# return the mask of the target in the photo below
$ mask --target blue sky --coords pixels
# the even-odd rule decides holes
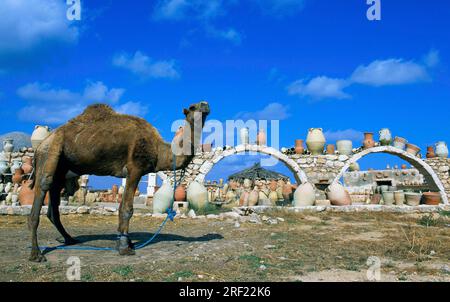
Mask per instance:
[[[423,149],[439,140],[449,140],[450,79],[449,75],[450,33],[450,4],[446,1],[431,1],[381,0],[381,21],[368,21],[366,17],[368,6],[365,0],[342,0],[336,1],[314,0],[234,0],[82,1],[81,21],[68,21],[66,17],[67,6],[63,0],[3,0],[0,5],[0,103],[1,133],[12,131],[32,132],[35,124],[47,124],[56,127],[75,115],[91,102],[107,102],[119,111],[140,115],[156,126],[167,141],[173,136],[170,129],[173,120],[182,118],[182,109],[191,103],[204,99],[210,102],[212,110],[211,118],[223,121],[239,117],[280,119],[280,145],[291,146],[296,138],[305,138],[309,127],[322,127],[331,143],[340,138],[349,138],[360,144],[363,131],[374,131],[387,127],[396,135],[405,137]]]

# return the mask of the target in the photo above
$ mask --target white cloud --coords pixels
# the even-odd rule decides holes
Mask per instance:
[[[224,8],[223,6],[225,1],[219,0],[160,0],[155,7],[153,15],[155,19],[159,20],[163,19],[170,20],[192,19],[190,18],[205,20],[213,18],[224,13]]]
[[[274,102],[269,104],[263,109],[259,111],[253,112],[241,112],[236,115],[236,119],[251,120],[249,119],[260,120],[285,120],[290,116],[289,111],[289,107],[285,105],[278,103]]]
[[[133,115],[139,116],[143,116],[147,114],[148,112],[148,106],[144,105],[139,102],[134,102],[130,101],[123,104],[119,105],[114,108],[118,113]]]
[[[348,140],[356,141],[358,142],[362,141],[364,136],[363,132],[353,129],[344,129],[346,130],[328,131],[324,132],[324,135],[327,141]]]
[[[322,76],[311,79],[309,82],[304,80],[298,80],[292,83],[288,87],[288,92],[290,95],[307,96],[311,97],[315,99],[334,98],[341,99],[350,98],[350,95],[347,94],[342,90],[349,85],[348,81],[341,79],[329,78],[325,76]]]
[[[55,0],[2,0],[0,7],[0,54],[21,52],[25,52],[39,46],[48,41],[57,42],[68,43],[77,42],[79,33],[78,29],[69,22],[66,17],[66,8],[65,1]]]
[[[217,38],[229,41],[237,45],[241,43],[242,39],[242,35],[234,29],[233,28],[229,28],[224,30],[215,28],[216,27],[211,26],[207,26],[206,29],[209,35],[210,35]]]
[[[178,78],[180,75],[176,68],[175,60],[161,61],[153,61],[151,58],[139,51],[136,51],[134,55],[124,53],[114,56],[113,61],[113,65],[119,67],[126,69],[138,75],[143,77],[154,78],[166,78],[171,79]]]
[[[440,56],[439,51],[432,49],[429,53],[425,55],[424,60],[425,65],[428,67],[433,67],[437,66],[440,62]]]

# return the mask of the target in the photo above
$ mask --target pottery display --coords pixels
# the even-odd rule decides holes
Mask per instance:
[[[44,126],[36,125],[34,130],[31,136],[32,149],[36,150],[40,143],[50,134],[50,130],[48,126]]]
[[[375,142],[373,138],[373,135],[375,135],[371,132],[368,132],[364,133],[364,139],[363,143],[364,149],[373,148],[375,146]]]
[[[8,182],[5,186],[4,191],[5,193],[9,193],[11,191],[12,187],[12,183],[10,182]]]
[[[441,202],[441,194],[438,192],[424,192],[423,195],[424,204],[429,205],[439,205]]]
[[[34,200],[34,190],[30,188],[31,183],[32,185],[32,180],[24,180],[21,185],[21,188],[18,196],[20,205],[32,205]]]
[[[436,156],[434,149],[434,147],[432,146],[428,146],[427,149],[426,158],[435,158]]]
[[[21,159],[13,159],[12,162],[12,164],[10,168],[12,174],[14,174],[17,169],[21,168],[22,164]]]
[[[24,156],[22,159],[22,165],[21,167],[25,174],[30,174],[32,171],[33,170],[32,159],[30,156]]]
[[[249,192],[245,191],[241,194],[239,201],[239,206],[248,206]]]
[[[370,204],[380,204],[382,196],[381,194],[373,194],[370,199]]]
[[[406,146],[407,142],[407,140],[401,137],[395,137],[394,141],[393,142],[393,146],[399,149],[404,150]]]
[[[256,144],[262,146],[266,145],[267,140],[266,135],[264,131],[265,130],[260,130],[257,135],[256,140]]]
[[[245,128],[247,127],[240,129],[240,136],[241,144],[249,144],[249,128]]]
[[[436,143],[436,147],[435,154],[440,158],[448,158],[449,152],[448,148],[445,142],[443,141]]]
[[[302,139],[299,139],[295,140],[295,153],[298,154],[303,154],[304,152],[304,141]]]
[[[196,181],[195,181],[191,183],[190,184],[187,190],[187,201],[189,202],[190,206],[196,209],[204,208],[208,203],[208,197],[207,190],[203,184]]]
[[[252,181],[249,179],[244,179],[243,186],[245,189],[250,189],[252,184]]]
[[[313,155],[321,155],[323,152],[326,140],[325,139],[322,128],[311,128],[308,133],[306,141],[306,144],[308,149],[311,153]]]
[[[23,174],[23,170],[21,168],[17,168],[19,169],[16,169],[13,176],[12,175],[12,180],[14,184],[20,184],[22,181]]]
[[[315,194],[315,189],[313,185],[311,183],[307,182],[307,183],[302,184],[295,190],[294,195],[293,205],[296,207],[307,206],[313,206],[315,202],[316,197]]]
[[[5,160],[0,160],[0,174],[4,174],[8,172],[9,168],[8,162]]]
[[[278,187],[277,182],[276,180],[271,180],[270,185],[269,183],[269,187],[270,191],[276,191],[277,187]]]
[[[181,185],[177,187],[175,191],[175,201],[186,201],[186,190],[184,186],[182,185]]]
[[[394,197],[395,203],[396,205],[400,205],[399,206],[404,204],[406,200],[405,199],[405,195],[404,191],[395,191],[394,193]]]
[[[278,200],[278,196],[277,192],[273,191],[270,192],[268,197],[272,204],[273,205],[275,205]]]
[[[327,197],[330,201],[332,205],[340,206],[351,205],[352,201],[349,192],[339,183],[335,182],[328,186],[326,190]]]
[[[248,198],[248,206],[256,206],[258,204],[259,196],[259,192],[257,188],[255,186],[254,190],[251,191]]]
[[[335,146],[332,144],[328,144],[326,147],[326,153],[330,155],[333,155],[335,152]]]
[[[405,192],[405,200],[407,205],[412,206],[416,206],[420,205],[420,203],[422,198],[422,194],[421,193]]]
[[[226,193],[225,201],[228,203],[234,202],[236,198],[236,197],[235,193],[231,190]]]
[[[406,152],[407,152],[414,156],[418,156],[417,155],[420,151],[421,150],[418,146],[408,143],[406,145]]]
[[[338,140],[336,143],[337,149],[339,153],[339,154],[344,155],[350,156],[352,154],[353,144],[351,140]]]
[[[395,201],[394,196],[394,192],[390,191],[383,191],[382,194],[384,202],[385,205],[389,206],[393,205]]]
[[[173,189],[170,183],[168,182],[164,182],[163,184],[154,195],[153,198],[153,213],[166,213],[166,210],[171,206],[173,199],[173,193],[174,195]]]
[[[283,186],[282,190],[283,200],[287,201],[291,201],[293,196],[292,183],[291,185],[290,181],[286,181],[288,182]]]
[[[5,139],[3,142],[3,148],[4,152],[10,153],[14,150],[13,139]]]
[[[384,128],[379,131],[379,141],[382,146],[388,146],[391,144],[392,140],[392,136],[390,131],[388,128]]]

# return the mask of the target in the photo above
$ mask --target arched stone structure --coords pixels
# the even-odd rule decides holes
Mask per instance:
[[[401,158],[409,163],[417,169],[424,177],[429,186],[432,191],[439,191],[441,194],[442,200],[444,204],[448,204],[448,198],[443,184],[438,176],[432,168],[426,163],[422,160],[415,156],[403,150],[390,146],[380,146],[364,150],[354,155],[349,159],[336,177],[334,181],[339,181],[339,179],[343,177],[344,173],[348,170],[351,164],[356,162],[365,156],[375,153],[385,153],[400,157]]]

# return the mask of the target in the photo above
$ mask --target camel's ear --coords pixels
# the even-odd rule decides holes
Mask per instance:
[[[185,114],[186,116],[189,112],[189,110],[185,109],[183,109],[184,116]]]

